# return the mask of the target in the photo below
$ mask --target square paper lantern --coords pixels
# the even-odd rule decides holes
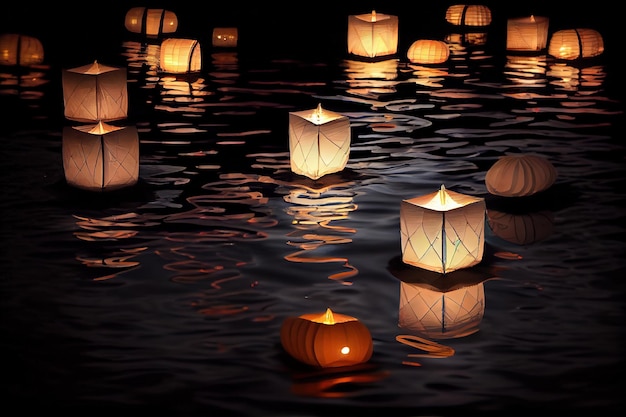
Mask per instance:
[[[196,39],[173,38],[169,38],[162,41],[160,52],[160,69],[164,72],[176,74],[181,74],[195,72],[199,72],[201,69],[202,59],[200,43]]]
[[[139,174],[139,142],[137,129],[133,127],[117,127],[100,122],[95,125],[86,125],[75,127],[64,127],[62,138],[62,155],[65,178],[68,184],[81,189],[91,191],[112,191],[131,186],[137,183]]]
[[[94,123],[100,121],[107,122],[127,118],[128,108],[127,75],[126,68],[102,65],[97,62],[72,69],[63,70],[62,81],[64,104],[64,114],[67,119],[81,122]]]
[[[537,52],[545,49],[547,45],[549,24],[549,20],[547,17],[530,15],[530,17],[516,18],[511,18],[507,20],[507,32],[506,49],[513,51],[522,51]]]
[[[177,15],[171,11],[157,8],[133,7],[126,12],[125,19],[125,26],[127,30],[133,33],[137,33],[153,37],[176,32],[178,25]]]
[[[215,47],[236,47],[238,40],[238,29],[235,27],[217,27],[213,29],[212,40],[212,45]]]
[[[400,213],[402,259],[404,263],[444,274],[458,269],[470,267],[479,263],[482,259],[485,244],[484,237],[486,206],[483,198],[466,195],[448,190],[442,185],[439,191],[431,194],[420,196],[402,201]]]
[[[383,14],[378,14],[372,10],[371,14],[349,15],[348,22],[348,33],[347,37],[348,53],[369,58],[391,55],[397,53],[398,39],[398,17],[393,15]]]
[[[0,35],[0,65],[15,66],[28,66],[42,64],[44,57],[44,51],[42,43],[38,39],[34,37],[10,33]]]
[[[348,162],[351,139],[350,123],[348,118],[338,113],[322,109],[319,103],[316,109],[289,113],[289,137],[291,170],[297,174],[303,175],[315,180],[327,174],[341,171]]]
[[[585,28],[567,29],[557,31],[551,36],[548,48],[548,54],[558,59],[569,60],[574,60],[580,58],[585,58],[597,56],[604,52],[604,43],[601,34],[596,30]]]

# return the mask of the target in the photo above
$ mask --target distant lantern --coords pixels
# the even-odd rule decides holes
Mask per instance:
[[[407,58],[411,63],[426,64],[438,64],[446,62],[449,58],[450,52],[449,46],[444,41],[421,39],[412,43],[407,52]]]
[[[100,122],[95,125],[86,125],[64,128],[62,136],[62,153],[65,178],[69,185],[88,191],[112,191],[131,186],[137,183],[139,174],[139,142],[137,129],[133,127],[117,127]]]
[[[494,195],[506,197],[520,197],[529,196],[545,190],[552,186],[556,180],[557,176],[557,172],[554,166],[545,158],[539,155],[527,154],[510,154],[501,157],[490,167],[485,176],[485,182],[488,192]]]
[[[13,66],[29,66],[41,64],[44,59],[44,49],[42,43],[35,37],[18,34],[9,33],[0,35],[0,65]]]
[[[201,71],[202,61],[201,47],[199,42],[195,39],[173,38],[169,38],[161,41],[160,58],[160,69],[165,72],[169,73],[178,74],[197,72]]]
[[[549,24],[549,20],[547,17],[530,15],[530,17],[514,18],[507,19],[507,28],[506,49],[512,51],[519,51],[538,52],[545,49],[547,45]]]
[[[553,33],[550,39],[548,50],[548,54],[558,59],[569,60],[574,60],[580,58],[587,58],[597,56],[604,52],[604,44],[603,39],[600,33],[594,29],[582,28],[577,29],[570,29],[560,30]]]
[[[64,104],[64,114],[67,119],[82,122],[95,122],[102,121],[107,122],[126,118],[128,113],[127,68],[102,65],[96,61],[92,64],[65,70],[62,74],[62,81]]]
[[[168,34],[175,33],[178,27],[178,21],[177,16],[174,12],[167,10],[155,8],[137,7],[133,7],[127,11],[125,18],[125,26],[128,31],[145,35],[157,37],[163,34]]]
[[[372,10],[371,14],[349,15],[348,20],[348,32],[347,37],[348,53],[369,58],[392,55],[397,52],[398,40],[398,17],[393,15],[383,14],[378,14]]]
[[[347,117],[332,111],[324,110],[319,103],[316,109],[289,113],[289,140],[291,169],[295,174],[303,175],[315,180],[327,174],[341,171],[346,165],[349,158],[351,139],[350,122]]]
[[[213,29],[212,40],[212,45],[215,47],[236,47],[238,42],[238,29],[235,27],[217,27]]]
[[[428,270],[445,274],[461,268],[467,268],[477,264],[482,260],[485,243],[484,236],[485,214],[486,206],[483,198],[466,195],[448,190],[442,185],[439,191],[429,194],[401,201],[400,219],[402,259],[404,263]]]
[[[453,25],[460,26],[466,26],[481,27],[490,25],[492,20],[491,10],[487,6],[475,4],[475,5],[456,4],[448,7],[445,17],[446,21]]]

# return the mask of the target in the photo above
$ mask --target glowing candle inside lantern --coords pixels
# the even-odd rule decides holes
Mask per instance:
[[[398,16],[379,13],[374,10],[370,13],[358,15],[350,15],[348,18],[348,53],[355,55],[371,58],[391,55],[397,53],[398,39]]]

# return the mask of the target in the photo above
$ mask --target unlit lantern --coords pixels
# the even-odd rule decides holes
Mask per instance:
[[[485,182],[488,192],[494,195],[506,197],[520,197],[529,196],[545,190],[552,186],[556,180],[557,172],[554,166],[546,159],[538,155],[528,154],[509,154],[501,157],[490,167],[485,176]]]
[[[201,47],[199,42],[195,39],[175,38],[168,38],[161,41],[160,58],[159,64],[161,70],[168,73],[179,74],[197,72],[201,71],[202,61]]]
[[[411,63],[426,64],[437,64],[446,62],[448,60],[450,53],[449,45],[442,41],[436,40],[421,39],[412,43],[407,52],[407,58]]]
[[[597,56],[604,52],[604,44],[603,39],[600,33],[594,29],[582,28],[577,29],[566,29],[557,31],[553,33],[550,39],[548,50],[548,54],[558,59],[569,60],[574,60],[580,58],[587,58]]]
[[[13,66],[28,66],[41,64],[44,59],[44,49],[40,40],[34,37],[20,34],[9,33],[0,35],[0,65]]]
[[[348,30],[347,39],[348,53],[359,56],[370,58],[392,55],[397,52],[398,40],[398,16],[379,13],[373,10],[371,14],[349,15],[348,20]]]
[[[325,368],[332,367],[350,366],[366,362],[371,358],[373,351],[373,344],[370,331],[363,323],[354,317],[336,313],[327,308],[326,312],[306,314],[296,317],[287,317],[282,324],[280,331],[280,337],[281,343],[286,352],[299,361],[308,365]]]
[[[470,26],[481,27],[490,25],[492,18],[491,10],[487,6],[475,4],[474,5],[456,4],[448,7],[445,17],[446,21],[457,26]]]
[[[125,18],[125,26],[127,30],[133,33],[137,33],[155,37],[164,34],[168,34],[175,33],[178,27],[178,22],[177,15],[173,12],[168,10],[156,8],[134,7],[127,11]]]
[[[549,24],[549,18],[542,16],[531,16],[530,17],[510,18],[507,21],[507,28],[506,49],[512,51],[518,51],[537,52],[545,49],[547,45]]]

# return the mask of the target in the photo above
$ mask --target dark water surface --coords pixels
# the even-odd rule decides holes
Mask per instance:
[[[0,100],[10,117],[3,121],[0,183],[2,231],[1,320],[4,405],[16,407],[13,415],[41,415],[56,412],[69,416],[228,416],[435,415],[613,415],[623,409],[625,259],[624,198],[625,154],[620,69],[601,56],[589,61],[562,63],[542,54],[521,57],[503,53],[499,44],[467,45],[450,37],[451,60],[435,67],[409,64],[403,54],[370,63],[344,54],[322,57],[280,53],[261,58],[249,49],[221,50],[206,44],[202,72],[192,76],[174,76],[158,72],[158,43],[123,34],[111,39],[107,65],[127,65],[130,108],[126,124],[138,127],[140,142],[140,179],[138,185],[119,192],[93,194],[66,185],[61,156],[64,120],[59,69],[69,65],[56,61],[26,70],[1,69]],[[450,190],[486,198],[485,256],[479,265],[444,278],[402,263],[399,218],[401,200],[437,191],[443,183]],[[279,329],[285,318],[328,308],[359,318],[373,334],[374,351],[370,362],[354,367],[320,370],[296,363],[280,346]],[[346,169],[314,181],[289,171],[288,112],[315,108],[318,103],[351,119],[352,145]],[[402,318],[402,296],[415,290],[430,294],[470,288],[483,299],[473,334],[422,334]],[[514,199],[489,195],[484,182],[486,171],[503,154],[532,153],[546,157],[559,172],[554,186],[536,196]],[[410,336],[424,337],[439,348],[429,351],[409,344]],[[514,224],[528,226],[524,235],[503,232]],[[88,64],[89,57],[68,67]]]

